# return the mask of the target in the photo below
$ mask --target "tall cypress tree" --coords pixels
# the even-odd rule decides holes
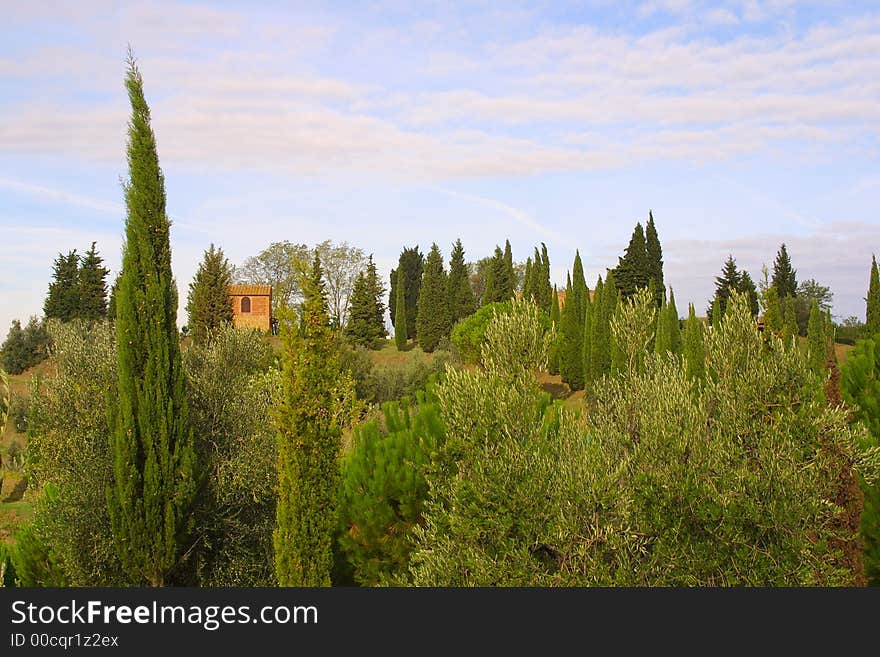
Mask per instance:
[[[505,240],[504,260],[505,286],[501,289],[504,298],[500,299],[505,301],[513,297],[516,290],[516,276],[514,268],[511,246],[509,240]]]
[[[336,527],[336,505],[340,472],[341,427],[333,410],[340,378],[339,354],[330,324],[320,262],[316,254],[310,273],[302,281],[304,298],[299,331],[284,323],[283,397],[278,419],[278,494],[274,540],[276,574],[279,585],[303,587],[329,586],[333,559],[333,538]]]
[[[645,228],[646,250],[650,278],[654,283],[654,296],[655,302],[658,308],[662,305],[665,294],[664,292],[665,288],[663,268],[662,248],[653,218],[652,212],[649,209],[649,218]]]
[[[424,256],[419,251],[419,246],[411,248],[404,248],[399,258],[398,269],[391,271],[391,282],[389,294],[389,309],[396,334],[397,330],[396,318],[397,314],[396,310],[397,296],[396,292],[397,280],[397,271],[402,269],[405,273],[406,305],[407,312],[406,317],[406,322],[408,334],[407,338],[411,339],[416,337],[416,320],[418,309],[418,301],[424,263]]]
[[[635,227],[628,246],[623,256],[619,258],[619,265],[613,272],[616,285],[622,300],[628,299],[639,289],[648,286],[652,276],[652,267],[648,257],[645,236],[641,223],[637,223]]]
[[[702,380],[705,374],[705,353],[703,329],[703,322],[696,317],[693,304],[689,304],[689,310],[688,317],[685,323],[684,340],[683,350],[686,369],[688,376],[693,379]]]
[[[511,279],[511,270],[513,269],[508,267],[505,256],[500,247],[496,246],[493,256],[488,268],[486,280],[484,296],[482,305],[495,302],[506,301],[511,297],[508,294],[512,295],[513,283]]]
[[[759,313],[759,309],[758,294],[756,286],[748,271],[742,270],[740,273],[738,291],[747,295],[750,311],[753,317],[757,317]]]
[[[178,298],[171,270],[170,223],[166,215],[164,179],[160,168],[141,76],[133,58],[129,53],[126,85],[132,109],[128,132],[129,178],[125,186],[126,210],[125,241],[116,304],[118,379],[116,394],[111,396],[111,450],[113,461],[113,483],[108,490],[108,508],[118,557],[133,576],[152,586],[163,586],[189,546],[190,511],[196,494],[196,459],[189,419],[176,321]]]
[[[75,249],[64,255],[60,253],[53,264],[53,279],[50,285],[47,297],[44,303],[44,314],[47,319],[54,318],[66,322],[79,317],[81,305],[80,294],[79,266],[80,260]]]
[[[776,288],[778,296],[780,300],[790,297],[795,297],[797,293],[797,289],[796,270],[794,270],[784,242],[777,253],[773,268],[773,273],[771,283]]]
[[[103,265],[103,260],[96,250],[96,243],[92,242],[90,249],[86,252],[82,259],[78,275],[79,281],[79,317],[88,321],[100,320],[107,316],[107,287],[106,278],[109,272]]]
[[[620,298],[613,271],[609,271],[604,284],[600,277],[597,283],[594,304],[596,313],[595,327],[591,342],[591,373],[594,378],[599,378],[611,372],[613,347],[611,337],[610,322]],[[601,298],[601,303],[595,300]]]
[[[560,329],[559,369],[563,380],[574,390],[582,389],[584,384],[583,371],[583,320],[582,305],[583,283],[576,283],[578,275],[576,270],[574,276],[571,276],[567,287],[565,303],[561,310]],[[575,271],[580,264],[579,254],[576,254],[575,265]],[[582,268],[579,277],[583,278]]]
[[[790,296],[780,299],[783,315],[782,339],[787,348],[790,344],[792,338],[799,335],[799,331],[796,319],[795,302],[795,298]]]
[[[447,281],[448,306],[450,311],[450,317],[453,324],[457,321],[470,315],[476,310],[476,302],[470,282],[468,270],[465,260],[465,253],[460,239],[457,239],[451,252],[449,273]]]
[[[443,264],[443,259],[438,246],[433,244],[426,260],[419,298],[419,309],[417,317],[417,339],[422,350],[429,353],[435,350],[441,338],[448,336],[451,325],[448,304],[447,277]]]
[[[385,288],[379,277],[376,265],[374,263],[372,253],[368,258],[367,267],[365,277],[371,300],[372,318],[372,324],[375,328],[376,339],[380,342],[386,340],[388,333],[385,323],[385,306],[384,302]]]
[[[395,343],[398,351],[402,351],[406,349],[408,331],[407,327],[408,321],[408,311],[406,297],[406,272],[401,266],[397,271],[396,295],[395,314]]]
[[[223,326],[232,322],[233,314],[228,288],[232,281],[232,273],[231,268],[221,249],[215,247],[212,243],[204,256],[190,285],[186,309],[188,314],[188,326],[194,342],[198,344],[206,342],[213,333]]]
[[[526,262],[524,276],[522,294],[523,299],[535,301],[535,293],[533,285],[533,266],[531,257],[529,257]]]
[[[553,289],[550,279],[550,263],[546,245],[542,241],[540,256],[536,248],[534,268],[536,273],[533,273],[534,284],[538,305],[549,314],[551,311],[551,300]]]
[[[670,327],[668,319],[668,307],[665,301],[665,293],[663,302],[657,315],[654,342],[654,352],[660,355],[665,355],[671,351],[671,338],[669,330]]]
[[[866,327],[867,337],[871,337],[880,334],[880,273],[876,259],[872,254],[872,262],[869,280],[869,286],[866,301]]]
[[[557,329],[557,338],[550,355],[549,360],[549,372],[554,375],[559,373],[559,358],[558,354],[559,348],[559,335],[558,331],[561,317],[557,287],[554,285],[552,289],[550,312],[551,321]]]

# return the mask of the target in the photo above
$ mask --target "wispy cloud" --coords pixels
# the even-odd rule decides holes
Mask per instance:
[[[53,201],[93,210],[104,213],[118,215],[124,212],[124,206],[120,203],[81,195],[62,190],[5,178],[0,178],[0,189],[5,189],[20,193],[39,197]]]

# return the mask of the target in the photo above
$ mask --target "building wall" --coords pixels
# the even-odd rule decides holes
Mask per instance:
[[[269,296],[255,295],[230,295],[233,312],[233,323],[236,328],[256,328],[268,332],[270,328],[271,309]],[[250,313],[241,313],[241,302],[244,296],[250,297],[251,305],[251,309]]]

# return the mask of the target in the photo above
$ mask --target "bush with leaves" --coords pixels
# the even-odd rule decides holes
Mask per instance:
[[[867,429],[865,448],[880,449],[880,333],[873,339],[860,340],[841,368],[841,389],[844,399],[852,409],[856,417]],[[871,585],[880,585],[880,482],[869,482],[862,478],[861,483],[864,496],[864,509],[861,521],[861,532],[865,547],[864,551],[866,575]]]
[[[479,364],[483,345],[486,338],[486,330],[496,315],[503,315],[512,312],[513,306],[513,301],[491,303],[483,306],[472,315],[457,323],[454,327],[451,334],[451,341],[458,351],[463,361],[469,364]],[[542,314],[538,320],[545,333],[554,324],[546,314]]]
[[[214,331],[210,342],[192,345],[184,354],[184,364],[189,381],[189,406],[203,477],[196,508],[195,550],[197,582],[205,586],[269,586],[275,584],[272,536],[274,525],[277,446],[270,416],[281,388],[280,371],[270,367],[272,352],[261,332],[235,329],[227,324]]]
[[[542,410],[536,384],[525,377],[488,372],[451,374],[438,393],[448,436],[429,478],[430,494],[407,581],[421,585],[696,585],[848,585],[859,581],[858,565],[847,559],[847,547],[852,545],[851,509],[838,505],[840,482],[858,466],[867,479],[877,476],[877,456],[860,448],[861,429],[849,427],[843,411],[825,405],[820,382],[798,350],[784,349],[779,339],[764,346],[744,296],[734,293],[724,322],[706,337],[706,385],[698,389],[679,360],[637,353],[625,345],[650,344],[651,325],[623,326],[624,321],[639,321],[638,299],[616,324],[631,363],[643,363],[606,378],[596,387],[598,403],[587,418]],[[518,357],[499,352],[494,360],[515,369]]]
[[[352,449],[343,459],[339,504],[340,520],[339,545],[351,566],[355,580],[362,585],[374,585],[389,582],[389,577],[406,571],[413,545],[410,530],[421,521],[424,502],[427,495],[426,471],[430,464],[431,456],[445,440],[445,427],[441,419],[435,391],[435,385],[432,381],[424,391],[417,392],[412,403],[406,398],[400,402],[387,402],[382,405],[380,417],[355,427]]]

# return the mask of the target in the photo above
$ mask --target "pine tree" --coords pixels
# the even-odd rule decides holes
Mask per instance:
[[[344,335],[353,343],[369,349],[375,349],[382,345],[385,335],[384,319],[380,324],[376,306],[382,302],[377,295],[375,286],[378,281],[374,265],[372,277],[368,270],[360,273],[355,281],[349,303],[349,318],[344,330]]]
[[[639,289],[648,286],[652,276],[652,267],[648,257],[644,232],[641,224],[637,223],[628,246],[623,256],[619,260],[618,267],[613,271],[616,284],[622,300],[628,299]]]
[[[278,413],[278,496],[274,537],[276,575],[280,586],[313,587],[330,585],[330,575],[333,563],[333,538],[336,527],[336,509],[340,472],[341,428],[334,407],[340,379],[339,355],[330,324],[320,262],[316,254],[310,273],[302,281],[304,296],[301,325],[298,331],[283,325],[285,348],[282,370],[284,387],[282,403]]]
[[[47,319],[53,318],[66,322],[79,317],[81,305],[80,292],[79,264],[80,260],[76,250],[71,250],[67,255],[59,254],[53,265],[53,277],[44,306],[44,314]]]
[[[880,274],[875,256],[872,256],[872,263],[870,272],[868,293],[866,299],[866,332],[868,337],[872,337],[880,334]]]
[[[718,303],[722,317],[726,311],[729,298],[732,290],[741,290],[742,284],[742,277],[737,268],[735,260],[730,254],[723,265],[721,276],[715,276],[715,281],[716,289],[712,304]]]
[[[448,304],[447,275],[444,269],[442,256],[437,245],[433,243],[426,260],[420,292],[416,334],[418,342],[423,351],[430,353],[434,351],[442,338],[448,336],[451,326]]]
[[[79,307],[78,316],[83,319],[89,321],[104,319],[107,315],[107,287],[106,278],[109,272],[103,265],[103,260],[96,250],[96,243],[92,242],[90,249],[83,256],[78,274],[79,282]]]
[[[825,371],[827,360],[827,348],[824,321],[816,300],[813,300],[811,307],[807,333],[808,353],[808,359],[811,368],[814,372],[819,373]]]
[[[476,302],[470,282],[468,270],[465,260],[465,253],[460,239],[457,239],[453,247],[450,257],[450,266],[448,278],[448,302],[452,323],[469,316],[476,311]]]
[[[667,313],[668,331],[670,338],[670,351],[677,355],[682,353],[682,339],[680,321],[675,301],[673,289],[669,287],[669,301],[667,307]]]
[[[693,304],[689,304],[688,318],[685,323],[684,340],[683,350],[687,374],[691,379],[702,380],[705,375],[705,353],[703,323],[696,316]]]
[[[797,289],[796,270],[792,269],[792,264],[785,245],[783,242],[778,252],[773,267],[772,285],[776,288],[778,296],[780,300],[790,297],[795,297],[797,293]]]
[[[16,375],[21,373],[30,366],[30,355],[23,329],[19,320],[13,320],[9,331],[0,349],[0,366],[10,374]]]
[[[406,304],[406,324],[408,333],[407,338],[412,339],[416,337],[416,320],[418,309],[418,301],[424,263],[424,256],[419,251],[419,246],[411,248],[404,248],[399,258],[398,269],[391,271],[391,281],[389,295],[389,310],[396,333],[398,332],[396,321],[397,316],[396,305],[398,296],[396,292],[397,280],[397,271],[402,269],[405,273]]]
[[[194,342],[200,344],[207,342],[211,335],[223,326],[233,321],[233,314],[229,296],[229,286],[232,282],[232,272],[228,261],[224,256],[222,249],[216,248],[212,242],[204,256],[190,285],[186,309],[188,314],[188,326]]]
[[[654,283],[654,299],[658,308],[662,305],[665,287],[663,268],[662,249],[651,211],[649,209],[649,218],[645,230],[647,262],[649,266],[650,278]]]
[[[387,338],[388,333],[385,323],[385,313],[386,309],[383,301],[385,293],[385,288],[379,277],[376,265],[374,263],[372,253],[368,258],[367,267],[365,276],[368,290],[372,301],[371,305],[372,309],[372,323],[378,345]]]
[[[189,546],[190,513],[196,494],[196,457],[189,417],[176,321],[178,297],[171,270],[170,223],[166,215],[164,180],[158,160],[149,109],[144,99],[142,78],[133,58],[129,53],[126,85],[133,112],[128,131],[129,179],[124,187],[127,211],[122,265],[116,304],[118,387],[111,400],[111,450],[113,457],[113,482],[108,491],[108,508],[118,557],[131,574],[153,586],[163,586]]]
[[[508,239],[505,243],[504,258],[505,286],[501,289],[503,296],[500,300],[505,301],[513,298],[516,288],[516,278],[513,261],[511,245]]]
[[[398,351],[404,351],[407,345],[408,323],[408,311],[406,299],[406,273],[401,266],[398,270],[398,279],[396,284],[395,331],[395,343]]]
[[[747,295],[749,303],[749,308],[753,317],[757,317],[759,313],[759,309],[758,294],[756,286],[753,280],[748,272],[744,270],[740,271],[738,291]]]

